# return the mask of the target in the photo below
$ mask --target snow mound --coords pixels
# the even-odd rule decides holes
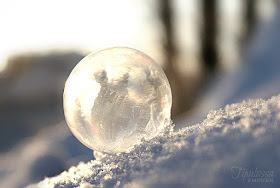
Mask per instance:
[[[68,170],[57,176],[52,178],[46,178],[37,184],[31,185],[28,188],[39,187],[238,187],[246,187],[250,186],[259,187],[280,187],[280,179],[279,175],[280,169],[279,161],[280,155],[280,133],[279,129],[280,121],[280,94],[266,101],[262,99],[251,100],[236,104],[228,105],[224,109],[220,109],[216,111],[212,110],[204,121],[193,126],[184,128],[176,132],[168,131],[157,137],[151,140],[144,141],[128,153],[122,153],[114,155],[107,155],[97,160],[93,160],[87,163],[81,163],[76,167],[72,167]]]

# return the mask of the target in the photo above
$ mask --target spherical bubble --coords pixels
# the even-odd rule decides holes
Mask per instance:
[[[64,92],[64,111],[67,123],[75,136],[85,145],[93,150],[108,153],[123,152],[140,142],[142,138],[150,139],[156,136],[165,126],[170,120],[171,102],[171,91],[169,83],[163,71],[155,61],[143,53],[129,48],[118,47],[104,50],[97,53],[90,54],[80,61],[73,70],[66,82]]]

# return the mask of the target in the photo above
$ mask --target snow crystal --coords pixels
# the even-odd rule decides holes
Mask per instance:
[[[228,105],[224,109],[212,110],[204,121],[192,126],[184,128],[176,132],[167,131],[151,140],[145,141],[141,144],[136,146],[130,152],[110,155],[106,155],[98,160],[93,160],[87,163],[81,163],[76,167],[71,167],[68,171],[52,178],[46,178],[37,184],[31,185],[28,188],[41,187],[156,187],[246,187],[250,186],[259,187],[263,186],[268,187],[279,187],[280,181],[279,182],[280,134],[279,130],[280,120],[280,94],[266,101],[261,99],[251,100],[236,104]],[[257,171],[264,172],[264,171],[271,172],[269,177],[264,178],[256,177],[252,181],[252,177],[236,174],[235,169],[241,169],[241,172]]]

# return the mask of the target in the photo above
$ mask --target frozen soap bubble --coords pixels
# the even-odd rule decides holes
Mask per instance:
[[[170,86],[166,76],[158,64],[148,56],[134,49],[119,47],[104,50],[97,53],[90,54],[80,61],[73,70],[66,82],[64,92],[64,111],[67,123],[75,136],[86,146],[96,151],[108,153],[112,153],[123,152],[140,142],[142,138],[149,139],[154,137],[162,130],[163,130],[170,120],[171,104],[172,103]]]

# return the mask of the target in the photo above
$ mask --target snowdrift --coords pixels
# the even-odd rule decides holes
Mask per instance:
[[[28,186],[29,188],[40,187],[238,187],[280,187],[280,164],[279,160],[280,156],[280,133],[279,129],[280,123],[280,95],[273,97],[266,101],[262,99],[249,100],[236,104],[228,105],[223,109],[215,110],[210,111],[205,120],[195,125],[184,128],[176,132],[168,131],[153,139],[136,146],[130,152],[113,155],[107,155],[97,160],[93,160],[87,163],[80,163],[77,167],[72,167],[68,170],[57,176],[52,178],[46,178],[37,184]]]

